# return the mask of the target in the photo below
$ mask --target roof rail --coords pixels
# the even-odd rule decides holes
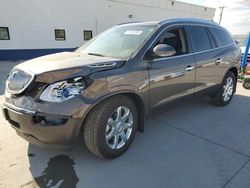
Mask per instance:
[[[218,25],[217,23],[212,20],[201,19],[197,18],[170,18],[168,19],[162,20],[158,23],[161,24],[163,24],[174,20],[175,21],[188,21],[195,22],[208,23]]]
[[[134,23],[140,23],[144,21],[135,21],[133,22],[126,22],[118,24],[116,25],[122,25]]]

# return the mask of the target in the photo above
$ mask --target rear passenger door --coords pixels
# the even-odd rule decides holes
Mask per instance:
[[[188,26],[188,31],[190,39],[192,46],[192,52],[194,53],[194,57],[196,61],[196,73],[195,90],[196,92],[216,85],[220,83],[221,81],[220,74],[221,76],[220,69],[221,58],[216,49],[215,50],[216,46],[215,41],[213,37],[207,28],[202,26]]]

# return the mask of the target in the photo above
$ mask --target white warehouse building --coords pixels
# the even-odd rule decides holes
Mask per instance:
[[[85,42],[94,36],[108,28],[119,23],[139,21],[150,21],[163,20],[169,18],[179,17],[200,18],[213,20],[215,9],[171,0],[71,0],[26,0],[22,1],[18,0],[2,0],[0,8],[0,60],[12,60],[27,59],[46,54],[63,51],[69,51],[80,46]]]

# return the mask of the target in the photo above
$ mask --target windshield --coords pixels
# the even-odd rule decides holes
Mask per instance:
[[[112,57],[122,59],[128,59],[132,54],[133,53],[137,51],[144,42],[144,41],[148,39],[155,29],[155,25],[134,26],[123,25],[119,26],[116,26],[102,33],[91,40],[85,44],[81,47],[77,49],[77,52],[86,53],[90,55],[103,56],[108,57]]]

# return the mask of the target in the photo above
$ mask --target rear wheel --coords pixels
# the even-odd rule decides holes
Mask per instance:
[[[90,152],[97,156],[107,158],[113,158],[117,157],[123,153],[128,149],[134,138],[137,130],[138,119],[137,110],[135,105],[133,101],[127,96],[119,95],[106,100],[102,102],[94,108],[87,118],[84,127],[84,138],[86,145]]]
[[[236,78],[234,74],[230,70],[226,75],[218,91],[215,95],[211,97],[213,103],[218,106],[223,106],[228,105],[231,101],[233,97],[234,93],[234,92],[236,89]]]

